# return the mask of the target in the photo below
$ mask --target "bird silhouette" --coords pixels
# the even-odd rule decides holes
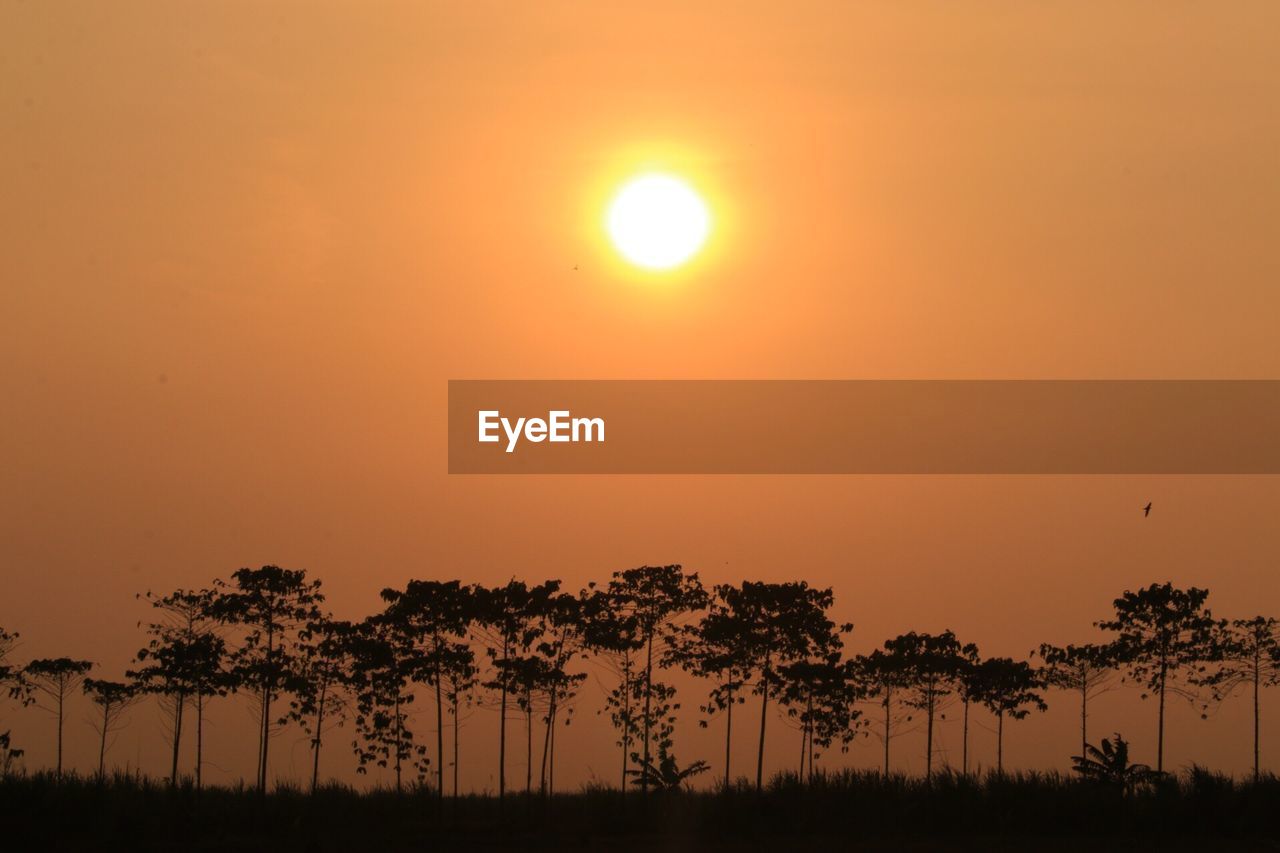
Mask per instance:
[[[1152,503],[1148,501],[1148,503],[1143,509],[1144,517],[1149,516],[1152,507]]]

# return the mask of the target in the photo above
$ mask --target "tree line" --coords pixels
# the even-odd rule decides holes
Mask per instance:
[[[935,772],[935,725],[953,704],[961,706],[962,774],[968,776],[970,715],[979,709],[996,718],[996,773],[1003,773],[1004,724],[1047,709],[1048,690],[1065,691],[1079,706],[1081,756],[1103,755],[1088,743],[1089,703],[1122,682],[1137,684],[1156,706],[1156,773],[1163,772],[1166,701],[1171,697],[1196,702],[1203,714],[1238,691],[1251,694],[1253,706],[1253,773],[1260,774],[1260,691],[1280,681],[1280,622],[1270,617],[1217,620],[1207,607],[1208,590],[1157,583],[1114,599],[1112,616],[1095,622],[1107,641],[1068,646],[1041,645],[1024,659],[985,656],[950,632],[901,634],[868,654],[848,655],[842,640],[854,626],[832,620],[833,592],[801,581],[703,585],[697,574],[669,564],[616,571],[609,581],[570,593],[556,580],[489,587],[453,581],[412,580],[403,588],[382,590],[383,610],[353,622],[330,616],[319,579],[275,566],[241,569],[203,589],[141,594],[153,618],[140,624],[146,639],[120,681],[92,677],[94,662],[64,657],[11,662],[19,637],[0,628],[0,680],[13,700],[46,709],[56,721],[55,777],[62,778],[65,704],[78,691],[92,700],[98,745],[97,776],[105,775],[109,746],[132,706],[148,696],[158,703],[169,752],[169,781],[179,783],[182,739],[194,728],[193,784],[203,786],[205,712],[209,703],[235,693],[248,698],[255,718],[256,788],[267,790],[272,737],[291,724],[309,736],[312,789],[320,782],[322,754],[340,723],[353,722],[351,746],[361,774],[374,767],[389,769],[396,785],[431,785],[438,796],[458,795],[462,719],[466,707],[488,707],[498,711],[497,795],[501,800],[521,783],[507,778],[508,754],[524,746],[525,794],[554,792],[557,740],[565,738],[591,665],[604,674],[605,714],[615,730],[620,791],[675,788],[711,767],[705,760],[681,767],[672,749],[680,705],[665,673],[684,670],[705,684],[698,724],[724,717],[723,785],[730,786],[734,710],[755,696],[759,704],[754,786],[762,788],[770,709],[799,733],[798,777],[811,780],[823,751],[847,749],[857,736],[878,738],[883,748],[883,774],[891,773],[891,744],[906,731],[924,729],[926,780]],[[434,742],[415,729],[409,711],[425,697],[435,721]],[[0,733],[0,773],[13,772],[23,752]]]

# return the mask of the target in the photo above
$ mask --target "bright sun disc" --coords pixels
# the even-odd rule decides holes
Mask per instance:
[[[650,270],[665,270],[678,266],[692,257],[706,241],[710,227],[710,215],[704,202],[688,184],[672,176],[660,174],[646,174],[633,179],[623,186],[610,205],[607,217],[607,229],[614,246],[631,263]]]

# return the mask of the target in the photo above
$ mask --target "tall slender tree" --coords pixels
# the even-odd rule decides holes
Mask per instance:
[[[911,717],[903,704],[902,699],[908,685],[907,674],[903,669],[902,660],[882,649],[877,649],[869,654],[855,658],[852,664],[856,679],[860,682],[862,694],[879,706],[879,720],[871,722],[871,731],[881,740],[883,748],[883,777],[887,779],[890,773],[890,755],[892,739],[902,733],[901,726],[911,721]]]
[[[475,591],[456,580],[447,582],[411,580],[403,591],[390,588],[382,590],[381,597],[387,602],[386,617],[396,623],[412,645],[420,665],[416,672],[425,683],[433,688],[435,701],[436,732],[437,796],[443,800],[445,788],[444,722],[447,669],[459,656],[469,651],[467,640],[471,623],[475,615]]]
[[[822,752],[838,742],[842,751],[846,751],[860,725],[861,712],[854,707],[859,698],[858,682],[851,677],[851,668],[838,651],[831,651],[823,659],[795,661],[780,667],[779,704],[786,709],[787,717],[801,733],[800,755],[798,777],[802,782],[807,777],[809,784],[813,783],[815,772],[815,759],[821,757]]]
[[[1038,673],[1029,663],[1005,657],[997,657],[984,660],[977,666],[976,680],[981,685],[979,694],[983,705],[997,717],[997,774],[1003,774],[1003,744],[1004,722],[1006,717],[1017,720],[1024,719],[1032,710],[1045,711],[1047,706],[1039,692],[1043,683]]]
[[[1115,618],[1096,623],[1097,627],[1115,633],[1130,676],[1142,685],[1158,699],[1157,750],[1157,773],[1163,772],[1166,694],[1173,694],[1193,701],[1198,695],[1193,677],[1204,670],[1206,658],[1211,657],[1214,631],[1217,625],[1206,605],[1208,590],[1192,587],[1182,590],[1168,582],[1149,586],[1136,592],[1126,591],[1114,601]]]
[[[887,657],[893,660],[902,678],[902,700],[907,706],[923,712],[925,716],[926,740],[926,781],[932,778],[935,721],[954,692],[958,676],[964,664],[962,647],[951,630],[938,634],[909,632],[885,642],[884,649]]]
[[[295,722],[309,735],[312,754],[311,790],[314,794],[318,787],[321,751],[327,733],[344,722],[348,708],[348,688],[350,681],[350,649],[354,628],[348,621],[331,619],[327,614],[309,623],[305,631],[300,633],[297,662],[290,675],[289,692],[291,696],[286,718]]]
[[[1087,734],[1090,702],[1117,686],[1117,668],[1121,662],[1120,648],[1114,643],[1056,646],[1044,643],[1033,654],[1042,658],[1041,677],[1046,685],[1074,692],[1080,697],[1081,756],[1087,753],[1088,746]]]
[[[137,597],[148,602],[156,615],[155,620],[147,624],[148,644],[136,653],[135,660],[138,668],[127,673],[137,690],[158,695],[171,735],[171,785],[177,785],[185,707],[190,703],[196,710],[196,744],[195,783],[198,790],[202,786],[204,709],[207,697],[226,694],[233,684],[224,667],[226,648],[211,610],[212,591],[179,589],[164,596],[148,592]]]
[[[543,615],[544,624],[536,651],[544,662],[539,687],[544,698],[545,712],[545,729],[540,772],[540,790],[543,796],[549,796],[554,791],[556,724],[563,718],[566,728],[573,719],[573,701],[587,676],[585,672],[573,671],[570,666],[577,660],[585,656],[587,611],[597,601],[592,594],[584,591],[576,595],[562,593],[549,599]]]
[[[662,652],[667,637],[681,618],[704,607],[707,599],[706,593],[696,573],[686,574],[679,564],[662,566],[643,566],[614,573],[606,591],[611,607],[634,618],[644,653],[642,728],[641,734],[642,762],[647,766],[651,764],[651,751],[655,664],[662,666]],[[641,776],[641,793],[648,791],[648,776]],[[654,656],[655,644],[658,649],[658,658]]]
[[[406,764],[419,784],[425,781],[430,766],[425,745],[417,743],[415,733],[409,725],[409,712],[415,698],[411,687],[420,667],[413,644],[397,622],[377,613],[355,625],[346,642],[350,668],[348,674],[350,689],[354,698],[356,735],[352,745],[358,761],[357,772],[364,775],[371,764],[392,771],[396,789],[402,791]]]
[[[230,656],[234,683],[249,691],[255,703],[258,720],[256,786],[261,793],[267,791],[270,741],[279,724],[272,714],[272,705],[290,682],[299,657],[298,648],[309,625],[321,616],[320,606],[324,601],[320,580],[308,580],[305,570],[290,570],[267,564],[259,569],[243,568],[233,573],[230,581],[216,580],[210,604],[210,614],[239,632]]]
[[[754,691],[762,698],[756,773],[756,789],[762,791],[768,703],[781,681],[780,669],[786,665],[826,656],[840,648],[839,634],[853,629],[851,624],[838,626],[826,615],[834,600],[831,588],[815,589],[803,581],[785,583],[746,582],[740,586],[724,585],[716,587],[715,592],[729,614],[744,626],[743,647],[752,661],[751,670],[756,680]]]
[[[699,707],[704,718],[698,722],[705,729],[711,717],[723,711],[725,717],[725,737],[723,786],[726,791],[732,787],[731,756],[734,706],[744,702],[743,691],[753,670],[754,660],[746,640],[750,634],[749,625],[736,616],[716,592],[710,599],[705,615],[697,623],[681,626],[680,630],[670,637],[664,659],[666,664],[678,666],[693,675],[712,682],[707,702]]]
[[[37,706],[55,716],[57,724],[56,778],[61,779],[63,767],[63,736],[66,699],[70,694],[79,689],[94,664],[90,661],[61,657],[38,659],[29,662],[24,669],[24,675],[33,688]]]
[[[105,781],[105,758],[109,745],[108,740],[124,726],[126,712],[139,700],[140,695],[132,684],[105,680],[86,678],[82,686],[84,692],[98,708],[98,712],[92,719],[92,724],[99,737],[99,759],[96,776],[99,783]]]
[[[504,586],[490,589],[476,587],[475,592],[472,632],[482,645],[490,663],[490,675],[481,685],[496,695],[499,714],[499,801],[504,800],[506,791],[507,727],[508,710],[512,703],[513,691],[519,689],[516,681],[524,661],[530,657],[539,641],[543,626],[542,617],[550,598],[559,592],[560,581],[550,580],[534,587],[513,579]]]
[[[981,661],[979,650],[975,644],[967,643],[960,648],[955,679],[955,692],[962,704],[962,775],[967,777],[969,765],[969,745],[970,711],[973,704],[982,702],[984,683],[983,674],[980,667]]]
[[[1250,619],[1239,619],[1219,625],[1212,643],[1214,663],[1208,673],[1198,676],[1197,680],[1211,689],[1214,699],[1221,702],[1242,688],[1248,688],[1251,694],[1253,726],[1253,774],[1255,779],[1260,778],[1260,701],[1262,689],[1280,683],[1280,620],[1270,617],[1256,616]]]
[[[613,725],[619,734],[616,744],[621,750],[621,770],[620,793],[625,796],[630,775],[628,765],[632,745],[641,731],[639,711],[645,690],[641,651],[645,646],[635,614],[613,609],[608,594],[596,591],[590,598],[591,603],[585,614],[585,641],[593,656],[592,661],[607,671],[614,678],[613,685],[606,692],[606,710]]]

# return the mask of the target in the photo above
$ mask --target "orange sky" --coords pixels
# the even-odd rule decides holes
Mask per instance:
[[[1222,7],[1148,3],[793,4],[233,3],[23,3],[0,7],[0,331],[0,568],[0,625],[25,635],[19,656],[92,656],[117,675],[140,643],[134,592],[205,583],[240,566],[274,562],[320,575],[340,616],[367,613],[381,587],[420,577],[563,579],[573,586],[643,562],[682,562],[711,581],[799,578],[835,586],[839,615],[857,624],[851,645],[861,651],[900,631],[953,629],[991,654],[1022,654],[1042,641],[1082,641],[1121,589],[1163,579],[1209,586],[1221,616],[1280,612],[1275,478],[949,477],[449,477],[444,470],[447,378],[1274,378],[1280,375],[1280,246],[1274,238],[1280,215],[1280,7],[1267,1]],[[707,258],[661,282],[623,271],[600,236],[601,195],[632,166],[659,160],[708,192],[720,227]],[[1176,709],[1166,755],[1241,771],[1249,761],[1243,701],[1207,723]],[[1005,756],[1013,766],[1063,767],[1072,745],[1073,707],[1061,696],[1048,715],[1011,727]],[[1126,690],[1098,704],[1098,731],[1122,727],[1141,757],[1151,752],[1154,709]],[[612,738],[594,714],[599,690],[589,683],[564,778],[612,773],[591,763]],[[223,782],[253,763],[239,707],[228,702],[210,748]],[[163,767],[150,707],[138,710],[114,757]],[[33,765],[49,758],[49,722],[6,706],[0,724],[21,731]],[[699,732],[690,718],[677,736],[681,759],[717,756],[719,731]],[[463,747],[484,756],[494,714],[469,719]],[[289,732],[278,770],[301,773],[305,750]],[[76,721],[67,734],[83,765],[92,735]],[[776,770],[793,755],[789,729],[769,756]],[[897,747],[904,766],[923,765],[922,742]],[[1267,726],[1263,754],[1280,755],[1280,725]],[[330,753],[337,775],[351,764],[342,745]],[[849,760],[871,767],[876,751],[862,747]],[[492,784],[485,764],[469,784]]]

